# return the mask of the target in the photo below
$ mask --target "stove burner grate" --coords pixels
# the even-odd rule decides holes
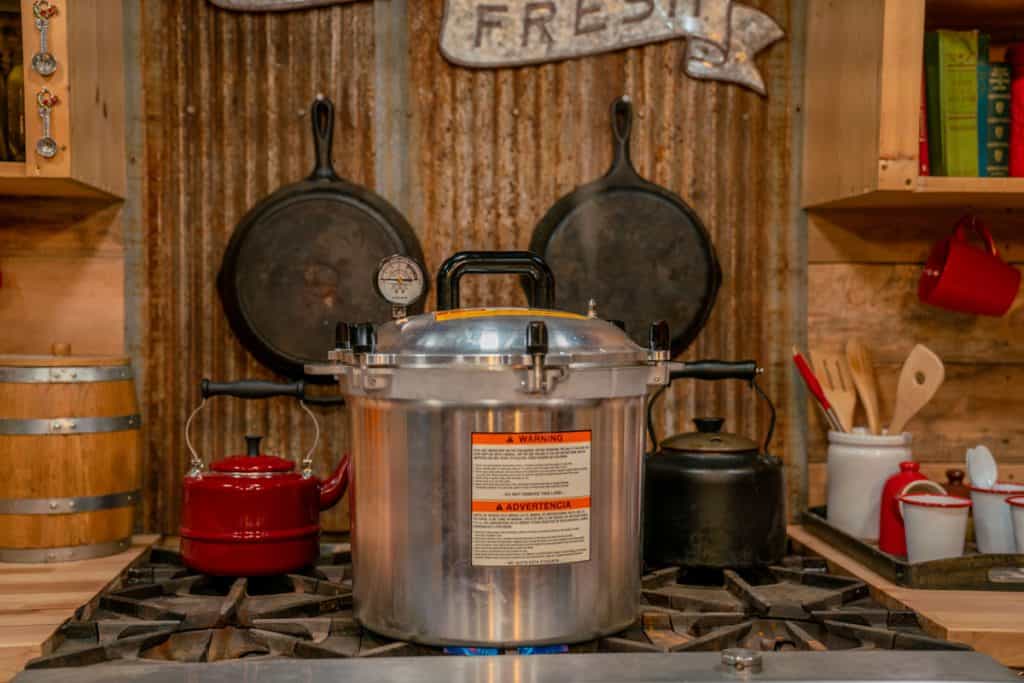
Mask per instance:
[[[86,666],[132,659],[169,662],[207,662],[245,658],[316,658],[444,655],[444,649],[391,640],[361,628],[351,614],[351,556],[346,548],[323,555],[317,565],[301,573],[266,577],[219,578],[190,573],[177,553],[156,547],[121,576],[111,588],[83,607],[44,645],[44,655],[30,662],[27,668]],[[644,602],[635,624],[620,634],[568,647],[570,653],[605,652],[706,652],[738,647],[759,651],[896,649],[903,650],[967,650],[971,648],[926,636],[913,611],[887,609],[872,600],[866,585],[854,579],[827,574],[824,562],[813,558],[790,557],[779,566],[756,570],[701,572],[673,567],[654,570],[644,576],[642,586]]]

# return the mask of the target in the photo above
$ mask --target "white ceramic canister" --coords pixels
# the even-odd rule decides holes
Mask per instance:
[[[1024,496],[1014,496],[1007,499],[1010,509],[1015,540],[1016,550],[1017,554],[1024,554]]]
[[[850,433],[830,431],[827,458],[827,517],[830,524],[856,537],[874,542],[879,538],[879,521],[882,490],[887,479],[900,471],[899,463],[913,459],[910,449],[911,435],[907,433],[896,435],[871,435],[863,428],[856,428]]]
[[[905,522],[908,561],[912,564],[946,558],[959,557],[963,554],[970,501],[959,497],[929,493],[923,494],[918,493],[899,497],[900,506]]]
[[[1024,494],[1024,484],[998,482],[986,487],[970,485],[971,500],[973,504],[976,540],[979,552],[987,554],[1003,554],[1015,552],[1015,547],[1010,506],[1005,501],[1010,497]]]

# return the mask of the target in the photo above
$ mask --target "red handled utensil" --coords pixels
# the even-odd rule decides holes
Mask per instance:
[[[808,389],[820,405],[833,431],[846,432],[845,428],[827,398],[817,378],[798,349],[793,347],[793,360]]]

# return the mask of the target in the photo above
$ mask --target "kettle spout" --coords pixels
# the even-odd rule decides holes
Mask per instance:
[[[334,472],[328,478],[322,482],[319,492],[319,507],[321,511],[333,507],[344,495],[348,487],[349,479],[350,459],[350,455],[346,454],[342,458]]]

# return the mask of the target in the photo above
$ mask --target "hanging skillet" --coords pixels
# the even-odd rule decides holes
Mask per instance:
[[[702,329],[713,307],[721,279],[721,272],[712,242],[699,217],[679,196],[640,177],[630,161],[630,137],[633,113],[629,97],[618,98],[612,105],[613,165],[603,178],[581,187],[557,201],[536,227],[529,247],[550,265],[558,284],[560,306],[568,310],[586,311],[589,298],[596,299],[601,318],[622,320],[633,339],[645,346],[650,320],[667,320],[673,333],[671,352],[673,357],[681,353]]]
[[[226,249],[217,283],[224,311],[236,336],[255,358],[271,369],[292,379],[302,378],[304,364],[324,362],[333,343],[336,321],[382,321],[390,318],[390,306],[376,295],[372,286],[374,270],[384,258],[399,253],[423,263],[423,255],[418,240],[404,217],[390,204],[367,189],[344,180],[335,173],[331,159],[335,106],[320,94],[310,107],[316,155],[316,167],[306,180],[280,188],[251,209],[239,222]],[[311,381],[324,381],[317,377],[307,377]],[[422,306],[411,311],[421,313]]]

